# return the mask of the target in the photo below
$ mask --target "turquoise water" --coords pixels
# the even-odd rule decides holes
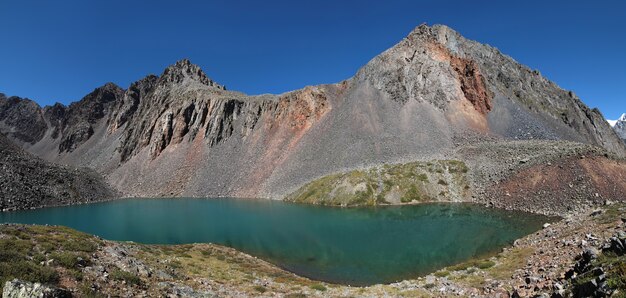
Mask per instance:
[[[331,282],[359,285],[397,281],[429,273],[445,266],[461,262],[470,258],[499,250],[516,239],[539,229],[548,218],[532,214],[491,209],[469,204],[431,204],[368,208],[334,208],[294,204],[265,200],[209,199],[128,199],[111,202],[24,211],[0,213],[0,223],[15,223],[63,225],[108,239],[154,244],[175,244],[209,242],[229,246],[256,256],[303,276]]]

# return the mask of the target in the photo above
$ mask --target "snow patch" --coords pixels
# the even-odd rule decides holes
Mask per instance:
[[[626,122],[626,113],[623,113],[620,118],[616,120],[608,120],[607,118],[607,121],[610,125],[611,127],[615,127],[615,125],[619,122]]]

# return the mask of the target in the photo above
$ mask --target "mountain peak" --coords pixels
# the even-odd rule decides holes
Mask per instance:
[[[626,113],[623,113],[620,118],[616,120],[608,120],[609,123],[620,138],[626,143]]]
[[[445,25],[441,24],[434,24],[430,26],[426,23],[422,23],[416,27],[410,32],[408,36],[413,36],[417,35],[422,36],[436,36],[447,33],[455,33],[457,32],[453,29]]]
[[[207,76],[204,72],[198,65],[194,64],[188,59],[185,58],[178,61],[174,64],[167,67],[164,71],[161,76],[161,84],[172,83],[178,84],[188,82],[196,82],[201,84],[219,89],[225,90],[225,87],[215,82]]]
[[[616,120],[607,120],[611,127],[615,127],[617,123],[625,123],[626,125],[626,113],[624,113]]]

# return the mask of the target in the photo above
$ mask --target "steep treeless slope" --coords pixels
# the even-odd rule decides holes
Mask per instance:
[[[101,176],[92,170],[86,169],[79,169],[54,165],[33,156],[10,142],[4,135],[0,134],[0,210],[24,209],[34,207],[51,206],[107,200],[118,197],[118,193],[111,189],[103,180]]]
[[[32,134],[2,111],[28,105],[24,101],[0,99],[0,128],[35,154],[56,162],[92,167],[106,176],[109,182],[127,195],[146,196],[203,196],[282,197],[317,177],[344,170],[405,161],[441,159],[456,155],[458,147],[478,141],[546,139],[580,142],[603,147],[619,156],[626,156],[626,148],[598,111],[587,107],[570,91],[566,91],[492,47],[467,40],[448,27],[420,25],[398,44],[373,59],[352,78],[336,84],[311,87],[279,95],[250,96],[230,91],[210,79],[195,65],[184,59],[167,68],[161,76],[150,75],[134,83],[126,91],[110,83],[100,88],[68,107],[60,105],[38,109],[29,108],[23,115],[42,115],[45,127]]]

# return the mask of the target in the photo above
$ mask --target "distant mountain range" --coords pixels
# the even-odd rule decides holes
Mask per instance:
[[[43,107],[28,99],[0,95],[0,131],[26,150],[50,162],[92,168],[105,177],[106,181],[126,196],[181,196],[194,197],[221,196],[283,198],[315,179],[339,172],[414,161],[458,160],[468,164],[469,186],[462,192],[436,192],[440,199],[457,200],[485,199],[485,192],[501,186],[506,179],[515,179],[522,169],[538,163],[568,158],[592,150],[604,158],[626,156],[626,147],[598,110],[589,108],[571,91],[563,90],[534,70],[520,64],[494,47],[466,39],[449,27],[420,25],[396,45],[375,57],[352,77],[335,84],[312,86],[278,95],[271,94],[252,96],[229,90],[211,79],[196,65],[185,59],[166,68],[160,76],[150,75],[133,83],[126,90],[111,83],[99,87],[79,101],[66,106],[59,104]],[[514,190],[501,189],[499,194],[531,202],[532,193],[515,195]],[[356,185],[354,192],[363,189],[374,196],[380,187]],[[609,192],[590,185],[586,191],[611,196]],[[548,196],[549,190],[542,190],[535,195]],[[591,169],[583,168],[581,175],[587,175]],[[554,194],[562,193],[555,185]]]

